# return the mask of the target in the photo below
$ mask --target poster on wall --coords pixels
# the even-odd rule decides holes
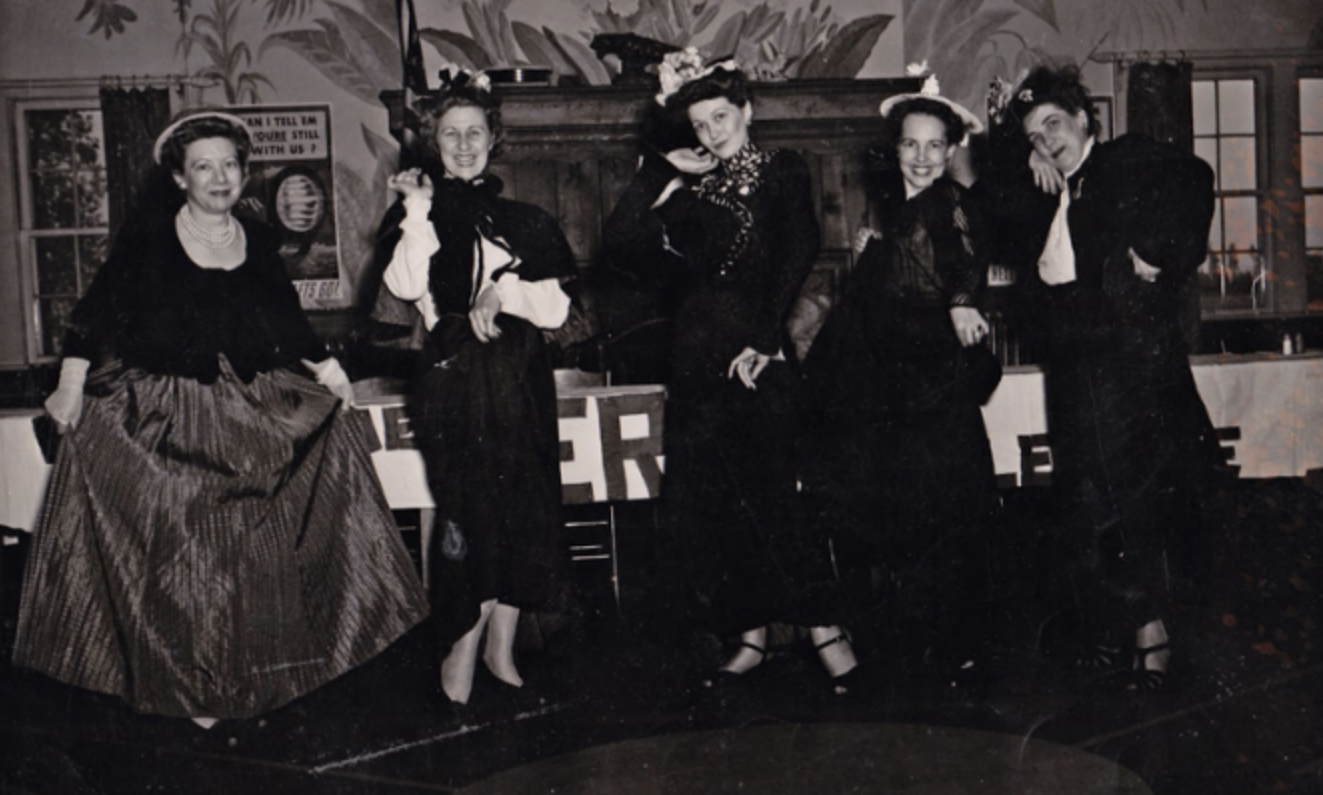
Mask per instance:
[[[281,255],[305,307],[317,307],[340,297],[340,272],[331,140],[330,106],[322,104],[242,106],[230,110],[249,125],[252,141],[248,170],[249,176],[237,210],[263,221],[281,233]]]

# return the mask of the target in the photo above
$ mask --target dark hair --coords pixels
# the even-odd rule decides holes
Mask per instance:
[[[883,119],[883,139],[885,147],[894,152],[902,137],[903,123],[906,117],[916,114],[927,115],[935,118],[942,123],[948,145],[958,144],[966,138],[967,125],[954,110],[942,102],[924,97],[917,97],[897,102]]]
[[[241,168],[246,170],[251,148],[251,139],[246,128],[223,118],[203,115],[195,119],[183,121],[168,137],[162,144],[160,163],[168,173],[183,172],[187,147],[198,140],[214,138],[226,138],[234,143]]]
[[[683,148],[697,148],[700,144],[692,125],[686,116],[677,111],[662,106],[654,102],[648,102],[641,114],[640,136],[644,145],[663,153]]]
[[[725,98],[737,107],[742,107],[752,99],[744,73],[738,69],[717,68],[707,75],[685,84],[665,101],[667,109],[685,116],[689,107],[700,102],[717,98]]]
[[[500,154],[504,140],[504,130],[501,120],[500,100],[491,92],[481,89],[468,80],[457,80],[434,94],[416,103],[415,110],[419,120],[419,133],[429,154],[439,162],[440,152],[436,137],[441,119],[449,110],[460,107],[476,107],[484,113],[493,141],[490,156],[494,157]]]
[[[1087,88],[1083,85],[1080,70],[1074,66],[1055,68],[1048,66],[1039,66],[1015,88],[1010,101],[1010,111],[1017,124],[1022,125],[1030,113],[1039,105],[1052,104],[1073,116],[1082,110],[1086,113],[1088,134],[1097,135],[1101,129],[1096,110]]]

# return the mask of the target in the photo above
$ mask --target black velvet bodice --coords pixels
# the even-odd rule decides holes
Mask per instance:
[[[173,215],[127,225],[85,296],[74,309],[64,344],[63,355],[85,358],[96,364],[115,359],[152,373],[185,376],[210,384],[220,372],[219,356],[224,354],[237,375],[247,383],[257,373],[283,367],[295,367],[303,357],[317,362],[326,358],[327,350],[310,327],[280,255],[277,234],[266,226],[246,219],[241,221],[247,242],[247,259],[232,271],[200,268],[187,255],[174,228]]]

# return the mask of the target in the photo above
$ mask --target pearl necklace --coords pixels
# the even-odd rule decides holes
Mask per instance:
[[[191,237],[206,248],[215,249],[225,249],[232,245],[236,237],[237,231],[237,225],[233,216],[227,216],[227,222],[224,228],[219,231],[202,226],[192,215],[189,205],[185,203],[181,208],[177,216],[184,231]]]

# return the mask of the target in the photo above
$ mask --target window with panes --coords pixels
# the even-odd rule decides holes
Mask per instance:
[[[1195,153],[1212,166],[1216,175],[1216,205],[1209,243],[1209,257],[1199,272],[1204,308],[1216,310],[1261,310],[1269,308],[1270,261],[1264,250],[1265,233],[1260,215],[1261,181],[1259,162],[1260,140],[1256,81],[1250,78],[1194,79],[1192,89]]]
[[[1310,310],[1323,310],[1323,77],[1305,77],[1298,81],[1299,91],[1300,179],[1304,196],[1306,275],[1308,305]]]
[[[30,299],[28,321],[36,354],[38,359],[58,356],[71,311],[107,255],[109,226],[104,139],[101,110],[92,103],[34,103],[21,105],[18,120],[19,177],[21,185],[21,238]]]

